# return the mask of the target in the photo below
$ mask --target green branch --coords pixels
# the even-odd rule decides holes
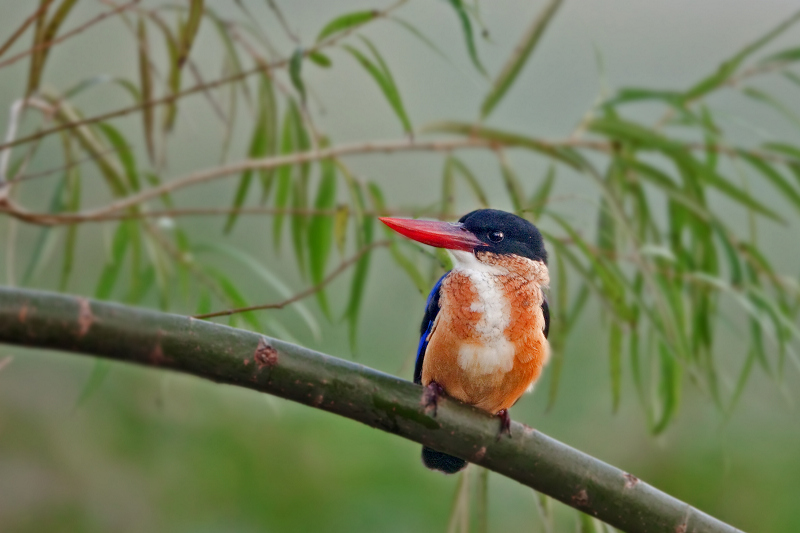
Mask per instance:
[[[0,342],[78,352],[102,357],[177,370],[221,382],[265,392],[337,414],[463,458],[511,478],[627,532],[726,533],[739,531],[660,491],[626,473],[518,423],[512,423],[512,437],[497,439],[498,419],[457,401],[443,400],[434,418],[420,406],[420,386],[357,364],[254,333],[186,317],[51,293],[0,288]]]

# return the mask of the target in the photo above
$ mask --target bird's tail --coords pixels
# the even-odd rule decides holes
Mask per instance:
[[[422,447],[422,461],[427,468],[440,471],[446,474],[454,474],[466,467],[467,461],[435,450],[427,447]]]

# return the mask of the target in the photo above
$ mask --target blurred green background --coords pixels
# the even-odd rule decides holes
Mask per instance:
[[[365,426],[267,396],[171,373],[115,363],[86,400],[79,402],[95,363],[89,358],[0,345],[0,385],[0,531],[169,531],[173,532],[272,531],[445,531],[458,479],[429,472],[419,462],[419,446]],[[628,375],[624,375],[621,407],[613,414],[607,360],[595,339],[605,328],[598,305],[590,304],[566,345],[560,394],[553,408],[545,412],[546,384],[514,406],[512,417],[626,471],[747,532],[800,532],[800,426],[796,406],[763,372],[755,371],[736,409],[728,420],[689,381],[683,389],[679,416],[663,435],[652,437]],[[714,69],[717,64],[791,14],[797,2],[732,0],[653,2],[617,0],[608,2],[566,1],[527,68],[493,118],[506,127],[552,138],[566,137],[606,84],[684,88]],[[399,28],[385,24],[363,32],[378,42],[395,76],[412,119],[418,124],[444,118],[472,120],[488,85],[469,64],[458,20],[448,3],[414,1],[401,10],[453,60],[446,62]],[[374,255],[354,354],[349,347],[347,329],[340,321],[327,322],[311,298],[305,302],[321,329],[317,337],[292,309],[265,312],[302,344],[409,378],[424,298],[384,250]],[[319,123],[335,142],[398,138],[402,132],[381,95],[351,57],[332,52],[336,68],[304,70]],[[43,83],[61,89],[100,73],[136,78],[136,57],[130,53],[133,39],[119,20],[108,20],[53,50]],[[420,195],[438,196],[441,159],[429,153],[348,158],[355,172],[380,183],[393,206],[418,205]],[[221,127],[200,95],[186,100],[170,143],[169,176],[217,164]],[[479,4],[490,38],[479,40],[482,61],[497,68],[541,6],[540,2],[499,0]],[[545,531],[531,490],[496,475],[490,475],[489,531]],[[292,266],[288,238],[277,257],[271,243],[270,217],[243,217],[226,242],[252,254],[295,290],[306,286]],[[292,30],[308,45],[326,21],[350,9],[383,8],[389,3],[351,1],[279,2]],[[68,291],[91,295],[108,252],[113,223],[82,227],[75,274]],[[577,228],[595,223],[585,208],[598,202],[580,180],[566,175],[553,193]],[[722,94],[715,102],[719,113],[769,129],[775,135],[797,140],[797,128]],[[19,283],[39,230],[17,225],[17,255],[0,246],[0,281]],[[0,70],[0,132],[6,126],[10,104],[24,92],[27,64],[25,60]],[[795,227],[770,229],[762,245],[784,269],[797,269]],[[128,104],[123,93],[103,84],[75,99],[87,116]],[[492,162],[470,154],[464,157],[482,174],[494,207],[510,208]],[[183,227],[199,243],[223,240],[221,217],[185,219]],[[233,181],[222,181],[185,192],[182,202],[210,205],[233,194]],[[244,2],[287,54],[293,49],[265,2]],[[30,14],[32,3],[18,1],[5,4],[0,22],[0,42]],[[219,65],[222,52],[205,24],[192,56],[200,65]],[[253,275],[228,264],[254,302],[280,299]],[[22,194],[25,204],[45,210],[54,181],[41,180]],[[523,179],[541,179],[547,164],[528,156],[513,154]],[[30,172],[59,165],[59,142],[44,143]],[[66,24],[69,29],[106,8],[101,2],[81,1]],[[57,288],[58,265],[47,264],[27,284],[51,290]],[[574,512],[555,503],[557,532],[577,529]],[[739,367],[741,341],[732,334],[717,340]],[[231,152],[234,161],[246,155],[249,131],[235,132]],[[206,5],[224,16],[242,16],[233,2],[208,0]],[[330,289],[331,302],[346,298],[347,282],[339,279]],[[769,88],[796,104],[797,91],[777,83]],[[85,204],[97,204],[104,195],[85,182]],[[140,117],[121,117],[115,124],[136,131]],[[466,195],[455,202],[460,213],[476,207]],[[798,40],[796,30],[774,43],[776,48]],[[0,240],[9,235],[9,219],[0,219]],[[173,310],[190,314],[194,310],[177,301]],[[797,389],[796,374],[788,376],[786,389]],[[737,135],[746,140],[755,128],[742,127]],[[652,108],[641,106],[640,117],[652,117]],[[28,48],[24,39],[9,54]],[[141,134],[131,138],[142,150]]]

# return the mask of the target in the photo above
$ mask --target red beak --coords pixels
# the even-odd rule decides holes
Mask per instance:
[[[436,247],[456,250],[471,251],[478,246],[488,246],[468,230],[464,229],[462,224],[445,222],[381,217],[380,220],[389,227],[402,235],[418,242]]]

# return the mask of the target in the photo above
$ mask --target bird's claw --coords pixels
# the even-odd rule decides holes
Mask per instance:
[[[431,412],[434,417],[437,415],[439,398],[444,394],[444,388],[435,381],[432,381],[425,387],[422,399],[422,404],[425,410],[426,414]]]
[[[511,420],[507,409],[503,409],[498,411],[496,415],[500,420],[500,429],[498,433],[497,438],[498,439],[504,435],[508,435],[509,439],[511,436]]]

